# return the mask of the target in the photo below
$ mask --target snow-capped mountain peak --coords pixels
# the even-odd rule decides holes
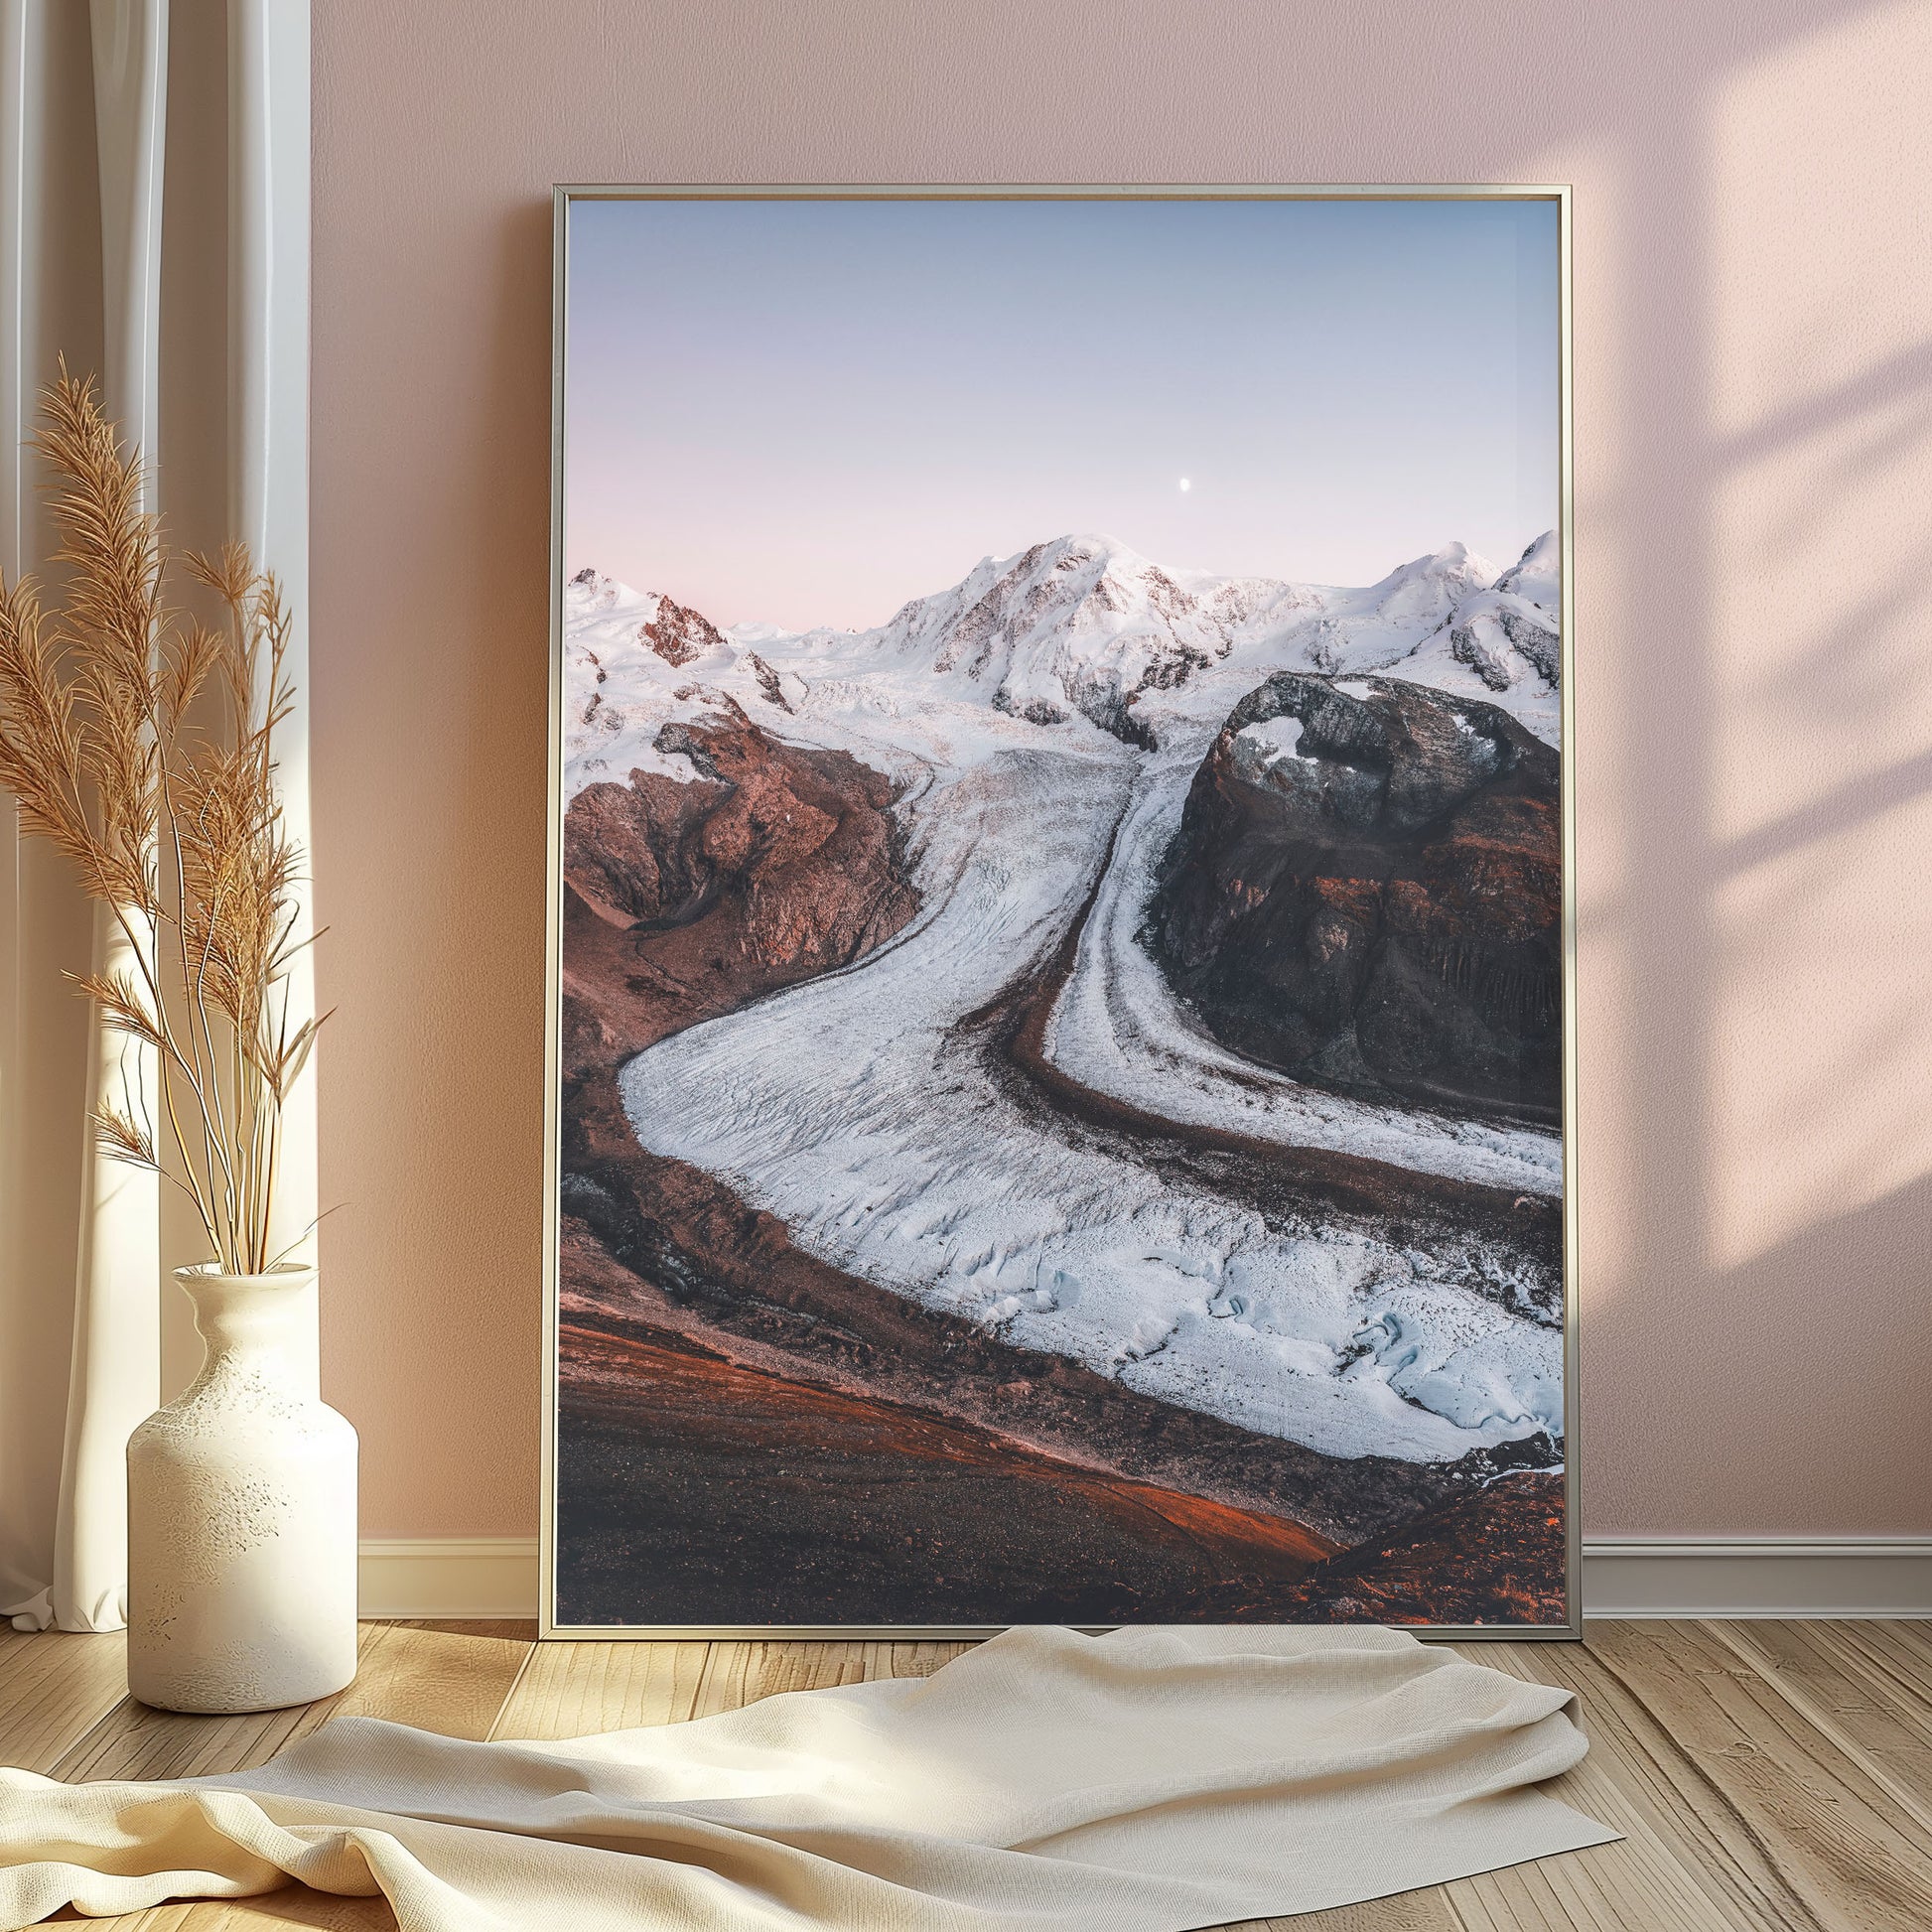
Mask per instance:
[[[1119,541],[1103,535],[1070,534],[1003,559],[987,557],[954,589],[906,604],[885,628],[890,640],[930,654],[937,670],[963,669],[969,676],[984,677],[996,661],[1009,661],[1014,650],[1050,632],[1070,630],[1094,639],[1142,629],[1172,634],[1175,624],[1198,626],[1204,617],[1194,599],[1166,572]]]
[[[1468,695],[1486,695],[1512,709],[1544,737],[1554,739],[1561,661],[1558,537],[1553,530],[1535,539],[1508,571],[1496,576],[1480,559],[1465,558],[1460,569],[1449,558],[1458,545],[1420,562],[1440,565],[1444,585],[1469,578],[1429,634],[1392,673]]]
[[[564,611],[566,631],[572,642],[598,651],[601,665],[642,647],[675,668],[708,654],[728,648],[725,636],[701,614],[680,605],[661,593],[637,591],[588,565],[565,585]]]
[[[1559,538],[1556,530],[1550,530],[1535,539],[1525,550],[1519,560],[1497,579],[1493,587],[1498,592],[1514,595],[1553,615],[1560,613],[1561,603],[1560,575],[1561,563]]]
[[[1379,616],[1391,621],[1411,622],[1441,621],[1463,597],[1491,586],[1496,574],[1492,566],[1457,541],[1402,565],[1362,595],[1365,603]]]
[[[586,566],[569,579],[564,590],[565,621],[570,621],[615,609],[621,603],[625,605],[639,602],[639,595],[618,580],[599,571],[593,566]]]
[[[1173,689],[1227,654],[1234,639],[1229,618],[1179,579],[1110,535],[1070,532],[1007,558],[985,558],[957,587],[906,604],[879,633],[883,649],[926,665],[941,677],[981,689],[999,709],[1041,722],[1058,722],[1076,711],[1117,735],[1139,738],[1128,710],[1147,689]]]

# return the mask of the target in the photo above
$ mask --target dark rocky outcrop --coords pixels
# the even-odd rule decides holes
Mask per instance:
[[[1566,1619],[1563,1474],[1551,1469],[1500,1478],[1477,1492],[1435,1508],[1382,1539],[1347,1550],[1314,1567],[1279,1603],[1283,1620],[1456,1624],[1560,1624]]]
[[[723,634],[701,614],[664,597],[659,599],[654,617],[638,626],[637,639],[675,668],[724,643]]]
[[[747,652],[747,661],[754,674],[766,701],[787,713],[793,713],[793,708],[785,692],[780,674],[771,664],[755,652]]]
[[[1247,1056],[1340,1091],[1554,1123],[1560,1114],[1562,1010],[1559,768],[1557,754],[1497,707],[1393,679],[1343,680],[1282,672],[1251,693],[1230,715],[1194,779],[1144,937],[1215,1036]]]
[[[686,755],[702,775],[691,782],[640,770],[626,784],[593,783],[571,799],[564,825],[563,1045],[566,1080],[588,1066],[610,1064],[678,1030],[785,985],[852,962],[902,927],[916,908],[891,811],[896,789],[886,776],[843,754],[782,744],[738,712],[707,721],[665,725],[657,748]]]
[[[1487,688],[1498,693],[1509,690],[1520,674],[1508,661],[1511,650],[1518,655],[1554,690],[1561,682],[1561,643],[1558,631],[1505,605],[1493,612],[1494,622],[1502,634],[1503,650],[1486,641],[1472,622],[1455,625],[1450,631],[1451,657],[1473,670]]]

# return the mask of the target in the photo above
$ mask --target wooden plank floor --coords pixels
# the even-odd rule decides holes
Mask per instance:
[[[1624,1842],[1371,1904],[1253,1925],[1332,1932],[1932,1932],[1932,1622],[1597,1623],[1584,1645],[1469,1645],[1477,1661],[1578,1691],[1591,1754],[1552,1789],[1626,1834]],[[0,1633],[0,1760],[67,1779],[171,1777],[246,1768],[335,1715],[373,1715],[463,1737],[555,1737],[703,1717],[780,1692],[891,1675],[926,1675],[965,1646],[914,1642],[707,1642],[534,1644],[532,1627],[520,1623],[365,1624],[360,1675],[350,1690],[319,1706],[249,1718],[189,1718],[152,1712],[125,1697],[118,1638]],[[289,1923],[360,1932],[395,1924],[382,1902],[333,1898],[291,1887],[254,1901],[169,1906],[92,1924],[127,1932],[256,1932]]]

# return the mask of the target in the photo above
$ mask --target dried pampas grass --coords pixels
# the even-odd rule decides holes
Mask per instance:
[[[111,1027],[155,1055],[160,1123],[134,1082],[93,1117],[98,1145],[110,1156],[159,1172],[189,1191],[222,1270],[258,1273],[281,1258],[268,1250],[285,1101],[308,1059],[320,1021],[290,1022],[290,969],[299,950],[299,855],[286,834],[276,786],[275,732],[290,717],[289,617],[273,573],[257,569],[243,545],[178,560],[186,575],[214,595],[225,621],[211,627],[190,619],[167,598],[168,555],[155,516],[142,509],[141,466],[102,414],[92,382],[71,378],[63,362],[33,445],[47,464],[69,584],[63,608],[49,616],[31,580],[0,584],[0,781],[16,795],[22,826],[47,838],[71,861],[86,892],[112,909],[136,963],[127,971],[71,976]]]

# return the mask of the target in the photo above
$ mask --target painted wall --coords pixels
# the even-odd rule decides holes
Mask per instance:
[[[1786,0],[1280,5],[1280,0],[708,0],[315,1],[314,751],[323,1004],[338,1006],[322,1073],[327,1387],[363,1433],[366,1534],[520,1533],[536,1523],[551,181],[1567,181],[1575,183],[1586,1501],[1588,1533],[1931,1530],[1932,902],[1932,7]]]

